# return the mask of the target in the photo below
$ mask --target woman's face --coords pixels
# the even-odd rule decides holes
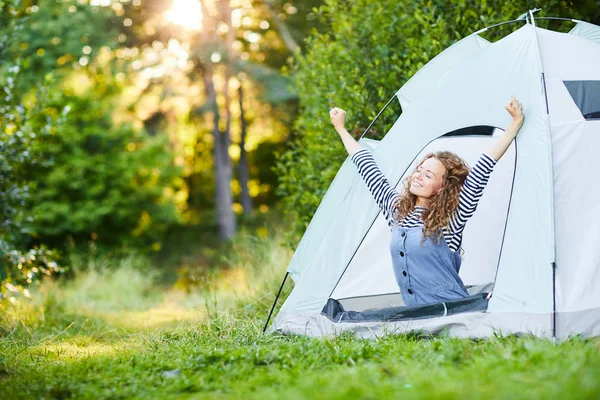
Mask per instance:
[[[433,157],[430,157],[421,163],[411,177],[409,184],[409,191],[416,196],[427,199],[436,194],[442,189],[446,170],[441,161]]]

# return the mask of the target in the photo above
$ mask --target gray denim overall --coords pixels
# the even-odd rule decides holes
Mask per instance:
[[[429,237],[421,244],[423,227],[404,228],[395,223],[392,229],[392,238],[390,247],[395,277],[405,304],[410,306],[454,300],[467,297],[468,293],[458,273],[461,265],[461,259],[459,253],[450,251],[443,235],[436,246]]]

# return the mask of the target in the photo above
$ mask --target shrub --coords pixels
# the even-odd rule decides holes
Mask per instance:
[[[61,106],[66,110],[66,122],[55,129],[52,135],[46,135],[41,142],[41,148],[47,158],[53,160],[53,167],[39,166],[32,177],[37,181],[36,195],[32,202],[31,216],[36,218],[36,224],[31,229],[31,234],[42,242],[60,246],[69,236],[77,242],[92,240],[105,244],[122,246],[129,244],[144,247],[159,242],[168,226],[178,221],[179,215],[172,198],[175,191],[173,186],[180,173],[179,168],[175,167],[166,137],[152,137],[126,124],[115,125],[112,121],[110,102],[87,97],[67,96],[57,95],[48,108],[48,113],[57,113]]]

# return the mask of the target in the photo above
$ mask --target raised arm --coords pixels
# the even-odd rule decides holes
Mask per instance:
[[[513,118],[511,123],[506,130],[486,152],[488,155],[498,161],[505,153],[517,135],[524,121],[523,108],[520,102],[513,96],[511,96],[511,100],[505,107],[505,108]]]
[[[399,194],[389,183],[385,176],[378,167],[371,153],[357,142],[347,131],[344,126],[346,114],[344,110],[337,108],[330,109],[330,115],[332,122],[353,162],[355,163],[360,174],[387,221],[390,227],[394,224],[394,207]]]
[[[335,107],[330,110],[330,117],[333,125],[336,131],[340,137],[347,151],[350,156],[354,155],[355,153],[363,148],[349,133],[345,128],[345,120],[346,112],[339,108]]]
[[[506,130],[479,159],[469,173],[459,195],[459,205],[451,217],[449,225],[451,231],[458,233],[463,231],[467,222],[474,213],[496,163],[505,153],[518,133],[524,121],[524,117],[521,103],[513,95],[505,108],[513,118],[511,123]]]

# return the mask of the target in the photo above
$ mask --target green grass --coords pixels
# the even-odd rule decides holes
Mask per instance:
[[[242,398],[246,399],[315,398],[409,398],[447,399],[462,398],[567,398],[596,399],[600,397],[600,339],[574,339],[558,344],[545,340],[511,337],[475,341],[414,335],[391,336],[376,340],[363,340],[347,335],[331,339],[313,339],[296,336],[261,335],[262,327],[290,254],[272,241],[246,237],[235,245],[228,261],[232,268],[210,277],[203,286],[188,292],[161,285],[156,276],[140,269],[133,260],[125,260],[111,270],[86,269],[70,281],[61,283],[46,282],[30,302],[14,305],[0,316],[0,398],[111,398]]]

